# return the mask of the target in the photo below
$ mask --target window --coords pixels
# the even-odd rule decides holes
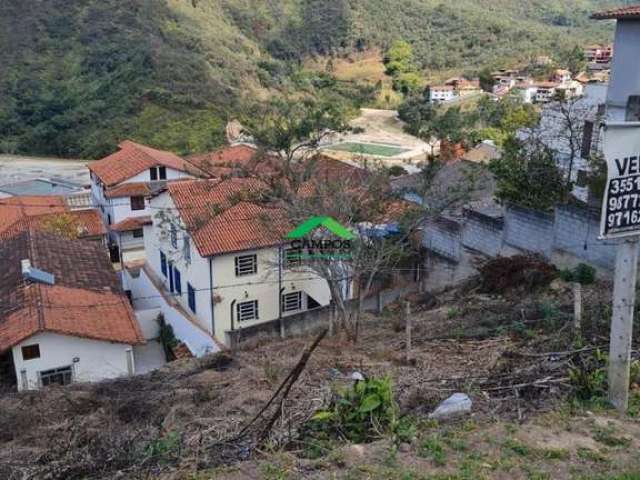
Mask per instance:
[[[30,345],[27,345],[22,347],[22,356],[24,361],[30,360],[33,359],[40,358],[40,355],[39,344],[34,344]]]
[[[584,124],[582,140],[581,151],[581,158],[586,159],[590,158],[593,139],[594,122],[590,121],[585,121]]]
[[[185,261],[185,262],[189,263],[191,261],[191,257],[190,238],[187,236],[184,237],[183,250],[183,257]]]
[[[180,271],[176,268],[174,268],[174,283],[176,292],[180,295],[182,294],[181,283],[181,275]]]
[[[130,199],[131,210],[144,210],[145,208],[145,200],[143,196],[131,196]]]
[[[166,171],[166,167],[161,166],[163,167],[159,167],[159,179],[162,180],[166,180],[167,176]]]
[[[302,256],[302,249],[298,248],[290,248],[285,250],[285,254],[284,263],[285,268],[291,268],[296,267],[302,264],[301,254]]]
[[[151,181],[155,181],[158,180],[158,172],[157,167],[154,167],[150,168],[150,177]]]
[[[640,96],[633,95],[628,98],[626,114],[626,121],[640,121]]]
[[[174,271],[172,262],[168,261],[168,272],[167,276],[169,280],[169,288],[171,293],[175,292],[174,283]]]
[[[177,228],[176,226],[172,224],[171,226],[170,235],[170,239],[171,245],[175,248],[177,248]]]
[[[188,303],[190,310],[194,313],[196,313],[196,303],[195,290],[190,283],[187,283],[188,299]]]
[[[241,302],[237,304],[237,318],[239,322],[253,320],[258,320],[258,301],[256,300]]]
[[[160,265],[162,274],[166,277],[167,275],[167,261],[166,256],[161,250],[160,255]]]
[[[284,313],[298,311],[302,309],[302,292],[293,292],[286,294],[282,295],[281,303],[282,305],[282,310]]]
[[[135,229],[137,230],[133,230],[133,237],[136,238],[142,238],[144,237],[144,233],[143,229]]]
[[[111,225],[112,223],[111,215],[109,213],[107,216],[107,221],[108,225]]]
[[[43,371],[40,372],[40,380],[42,387],[54,384],[65,385],[69,385],[72,381],[72,370],[71,366]]]
[[[252,275],[257,273],[257,257],[254,253],[254,255],[249,255],[239,256],[235,257],[235,270],[236,276]]]

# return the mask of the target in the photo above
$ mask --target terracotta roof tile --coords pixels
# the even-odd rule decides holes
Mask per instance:
[[[142,228],[146,225],[152,225],[152,220],[151,216],[141,216],[139,217],[129,217],[111,226],[111,229],[118,232],[124,232],[129,231],[138,230]]]
[[[118,145],[120,150],[102,159],[89,164],[89,168],[106,186],[112,186],[124,181],[154,166],[162,166],[197,175],[203,173],[173,153],[155,149],[127,140]]]
[[[640,5],[636,5],[634,6],[630,6],[612,9],[594,13],[591,16],[592,19],[617,19],[636,18],[640,18]]]
[[[239,171],[245,170],[257,173],[267,173],[273,170],[270,164],[276,159],[272,156],[266,156],[260,155],[258,150],[252,146],[244,144],[236,144],[238,145],[227,146],[212,152],[187,156],[185,160],[215,178],[221,178],[230,176]]]
[[[254,203],[265,188],[265,184],[255,179],[233,178],[226,180],[218,180],[183,182],[168,184],[168,191],[200,254],[205,257],[209,256],[278,244],[290,228],[287,222],[283,211]]]
[[[47,331],[93,339],[131,344],[140,343],[144,341],[137,321],[103,247],[100,243],[66,239],[30,228],[0,240],[0,256],[4,261],[5,268],[0,270],[0,351],[4,351],[38,332]],[[32,266],[55,275],[55,285],[48,285],[26,280],[22,277],[21,264],[22,259],[30,259]]]
[[[102,218],[96,209],[72,210],[66,205],[64,197],[53,196],[51,197],[12,197],[0,200],[0,233],[24,230],[28,226],[45,232],[51,226],[51,222],[62,215],[68,216],[71,222],[76,223],[79,238],[106,235],[106,229],[103,223]]]

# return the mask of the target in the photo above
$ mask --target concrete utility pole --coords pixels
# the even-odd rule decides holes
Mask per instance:
[[[638,258],[638,236],[622,242],[617,248],[613,300],[613,306],[610,337],[609,370],[609,400],[619,412],[626,413],[628,406],[630,366],[630,360],[634,311]]]

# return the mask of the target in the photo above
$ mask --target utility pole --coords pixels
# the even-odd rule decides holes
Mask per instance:
[[[634,237],[623,241],[617,246],[616,259],[610,341],[609,366],[609,400],[619,412],[626,413],[628,406],[631,344],[632,340],[633,321],[638,259],[638,251],[639,237]]]

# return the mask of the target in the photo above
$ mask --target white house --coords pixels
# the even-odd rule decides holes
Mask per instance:
[[[168,181],[207,176],[203,171],[173,153],[154,149],[128,140],[119,144],[119,151],[89,165],[91,184],[91,190],[94,206],[100,210],[107,226],[114,258],[121,262],[144,258],[144,226],[152,212],[149,207],[149,197]]]
[[[16,383],[19,390],[35,389],[53,384],[65,385],[72,382],[96,381],[135,374],[134,346],[144,341],[136,319],[101,243],[83,240],[72,240],[40,231],[28,226],[23,229],[12,229],[0,235],[0,256],[3,260],[3,271],[0,277],[0,354],[14,366]]]
[[[294,260],[284,240],[286,234],[291,228],[282,211],[250,201],[264,188],[264,184],[254,179],[233,178],[225,180],[205,180],[167,183],[166,190],[150,199],[153,210],[152,225],[145,227],[146,268],[149,276],[161,283],[160,287],[174,297],[199,326],[207,331],[220,342],[229,344],[230,333],[265,323],[278,321],[281,316],[291,315],[329,304],[331,296],[326,281]]]
[[[452,100],[457,98],[457,93],[453,85],[439,85],[435,86],[429,86],[429,102],[444,102]]]

